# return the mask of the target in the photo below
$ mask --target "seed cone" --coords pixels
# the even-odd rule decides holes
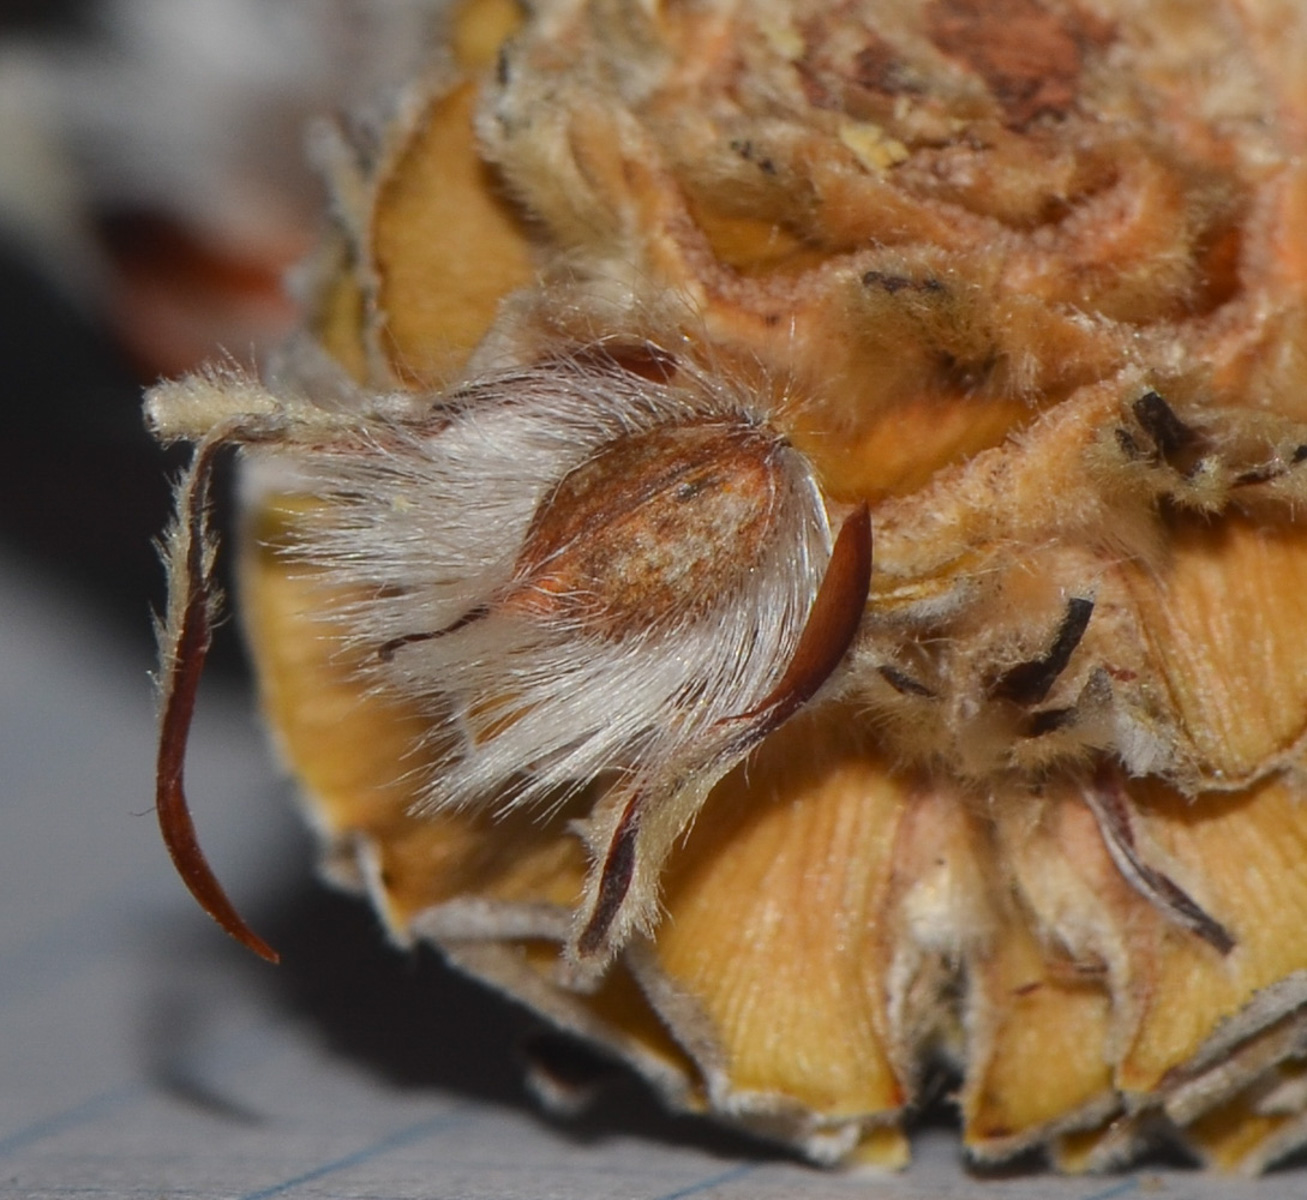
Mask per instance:
[[[968,1151],[990,1161],[1042,1146],[1061,1169],[1098,1170],[1127,1161],[1161,1133],[1222,1170],[1257,1171],[1307,1140],[1307,838],[1301,765],[1307,722],[1307,453],[1306,16],[1297,1],[883,0],[862,3],[540,4],[528,17],[504,0],[475,0],[451,11],[447,39],[390,124],[336,154],[337,227],[319,256],[310,334],[328,355],[291,350],[284,372],[311,393],[339,366],[339,391],[419,397],[504,371],[560,362],[661,386],[714,378],[749,399],[730,442],[753,450],[752,421],[801,457],[831,524],[865,501],[876,536],[872,585],[857,635],[830,687],[721,779],[696,759],[702,807],[666,834],[652,892],[597,970],[577,970],[574,922],[592,887],[608,780],[587,778],[541,807],[429,803],[424,788],[446,761],[434,708],[377,675],[375,656],[344,626],[307,618],[368,598],[308,551],[334,500],[281,468],[305,458],[305,446],[258,451],[245,549],[243,606],[271,722],[305,790],[332,878],[369,892],[397,940],[430,939],[455,963],[634,1065],[676,1106],[716,1114],[824,1161],[906,1162],[901,1124],[942,1065],[954,1070]]]

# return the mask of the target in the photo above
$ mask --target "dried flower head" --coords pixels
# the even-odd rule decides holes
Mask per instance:
[[[1068,1171],[1120,1164],[1162,1132],[1225,1169],[1257,1170],[1307,1140],[1307,896],[1301,762],[1307,727],[1307,536],[1296,515],[1307,494],[1307,177],[1301,73],[1307,16],[1290,0],[877,0],[623,5],[470,0],[450,9],[431,67],[384,124],[354,130],[333,155],[338,224],[319,255],[310,326],[263,383],[218,373],[156,388],[148,412],[158,436],[199,443],[170,543],[175,598],[166,628],[160,797],[171,846],[198,895],[229,929],[247,933],[198,856],[181,795],[181,754],[210,612],[203,490],[214,452],[233,443],[248,457],[242,603],[271,722],[304,787],[332,878],[369,892],[397,940],[428,939],[459,965],[640,1068],[675,1106],[707,1111],[827,1160],[905,1161],[901,1122],[941,1067],[957,1072],[966,1146],[983,1160],[1043,1147]]]

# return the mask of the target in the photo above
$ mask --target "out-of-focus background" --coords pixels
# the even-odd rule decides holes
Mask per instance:
[[[167,497],[158,457],[138,419],[140,385],[193,368],[218,353],[249,364],[293,326],[296,312],[281,283],[285,272],[311,246],[325,198],[303,148],[308,121],[357,102],[382,79],[368,64],[410,58],[389,44],[399,32],[413,33],[412,4],[342,0],[0,0],[0,345],[4,366],[0,513],[7,545],[99,606],[120,631],[142,629],[142,597],[159,595],[150,538],[165,510]]]
[[[162,576],[151,542],[169,513],[168,475],[183,459],[152,444],[139,419],[142,387],[218,356],[252,366],[297,320],[282,277],[314,242],[326,196],[305,150],[307,127],[338,112],[384,108],[392,88],[420,63],[435,0],[0,0],[0,1038],[0,1198],[98,1196],[649,1197],[942,1197],[970,1194],[1099,1200],[1145,1192],[1189,1198],[1239,1194],[1244,1188],[1158,1169],[1111,1180],[1049,1181],[1034,1163],[983,1180],[962,1171],[951,1131],[927,1132],[918,1167],[893,1181],[820,1173],[697,1122],[668,1118],[635,1082],[621,1079],[590,1114],[568,1125],[543,1118],[521,1084],[519,1048],[536,1036],[531,1019],[445,969],[428,953],[390,949],[364,905],[324,890],[312,877],[312,848],[262,736],[234,623],[221,631],[192,742],[189,782],[204,845],[243,910],[285,958],[275,971],[236,948],[193,905],[172,873],[153,823],[152,610],[162,603]]]
[[[296,128],[310,105],[325,100],[325,78],[291,52],[289,80],[279,80],[278,59],[293,50],[293,40],[260,13],[297,6],[181,0],[93,3],[89,0],[9,0],[0,6],[0,345],[4,435],[0,442],[0,528],[4,549],[83,602],[105,628],[135,644],[149,637],[148,605],[160,595],[160,577],[149,539],[168,509],[163,460],[146,435],[139,416],[141,384],[194,367],[220,348],[246,361],[288,327],[295,315],[279,284],[282,272],[311,239],[319,191],[300,151]]]

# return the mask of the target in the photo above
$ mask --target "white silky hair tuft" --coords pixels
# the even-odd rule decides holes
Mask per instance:
[[[678,788],[707,765],[695,753],[717,723],[755,708],[779,681],[797,643],[830,554],[831,539],[824,506],[807,462],[766,424],[751,398],[720,379],[684,370],[669,384],[570,360],[491,376],[434,401],[423,416],[390,422],[369,417],[351,438],[327,438],[297,462],[298,483],[326,503],[291,553],[312,565],[339,600],[327,614],[359,662],[370,688],[413,705],[429,719],[427,753],[439,766],[423,784],[420,808],[557,803],[597,778],[619,775],[640,788]],[[567,475],[630,438],[685,426],[701,426],[705,438],[752,438],[766,445],[762,548],[735,570],[728,528],[721,551],[721,594],[688,596],[683,612],[655,614],[618,637],[587,619],[584,604],[559,613],[503,603],[508,588],[521,587],[520,560],[534,522]],[[722,505],[728,527],[740,504],[734,496]],[[651,553],[675,555],[677,547],[655,542]]]

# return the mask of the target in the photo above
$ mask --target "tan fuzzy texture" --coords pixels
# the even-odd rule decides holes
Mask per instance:
[[[303,787],[332,878],[369,893],[397,941],[431,940],[457,964],[637,1067],[672,1105],[741,1125],[819,1162],[906,1163],[905,1124],[945,1063],[956,1072],[965,1147],[986,1162],[1041,1148],[1064,1171],[1119,1167],[1163,1135],[1220,1171],[1255,1173],[1307,1142],[1307,817],[1303,811],[1307,688],[1307,13],[1297,0],[808,0],[669,2],[465,0],[383,136],[336,156],[337,226],[320,255],[309,330],[267,389],[217,376],[155,392],[151,416],[165,436],[203,437],[219,419],[250,457],[242,607],[275,736]],[[869,589],[858,572],[868,514],[874,547]]]

